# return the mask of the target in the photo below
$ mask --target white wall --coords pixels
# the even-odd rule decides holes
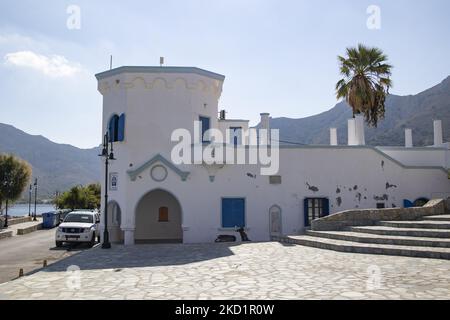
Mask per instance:
[[[424,147],[409,148],[399,147],[376,147],[382,152],[406,165],[413,166],[438,166],[446,168],[450,168],[450,150],[444,148]]]
[[[255,165],[228,165],[217,172],[214,182],[210,182],[208,171],[201,165],[185,167],[191,173],[186,181],[182,181],[170,168],[168,178],[162,182],[155,182],[150,177],[150,169],[145,170],[135,182],[128,182],[127,193],[127,213],[128,225],[133,225],[135,208],[140,198],[149,191],[158,188],[170,191],[180,202],[183,214],[184,242],[212,242],[218,234],[236,234],[221,229],[221,197],[244,197],[246,201],[246,218],[249,236],[252,240],[261,241],[269,240],[269,208],[275,204],[282,208],[283,233],[288,234],[302,233],[304,227],[303,208],[303,198],[308,197],[325,197],[330,199],[331,213],[354,208],[374,208],[380,201],[387,207],[402,207],[404,199],[414,200],[420,197],[432,198],[437,194],[450,194],[450,183],[445,173],[438,169],[408,169],[390,160],[372,148],[356,147],[352,148],[328,147],[302,147],[280,149],[280,174],[282,178],[282,185],[269,185],[269,177],[259,175],[259,167]],[[381,198],[387,194],[387,200],[377,200],[376,196]],[[318,191],[309,190],[308,183],[311,188],[316,187]]]
[[[211,117],[211,127],[224,127],[217,122],[218,102],[223,82],[203,75],[188,73],[184,74],[168,73],[124,73],[101,79],[98,87],[104,98],[103,129],[112,113],[126,113],[125,142],[116,143],[116,159],[111,166],[111,171],[119,174],[118,191],[110,191],[110,198],[120,205],[122,212],[122,228],[125,232],[125,242],[131,243],[134,239],[135,213],[140,199],[151,190],[158,189],[167,190],[179,200],[182,212],[183,242],[212,242],[220,234],[236,232],[221,229],[221,197],[244,197],[246,201],[246,220],[250,239],[256,241],[269,240],[269,208],[276,204],[282,209],[282,227],[284,235],[300,233],[304,230],[303,200],[307,197],[329,197],[331,213],[353,208],[374,208],[378,202],[384,202],[387,207],[401,207],[404,199],[414,200],[420,197],[432,198],[437,195],[450,195],[450,184],[445,171],[434,168],[407,168],[373,148],[364,146],[282,147],[280,151],[280,165],[281,185],[269,185],[269,176],[261,176],[259,165],[227,165],[221,169],[213,170],[202,165],[182,165],[177,168],[191,172],[185,182],[169,167],[167,178],[161,182],[154,181],[150,176],[151,167],[143,170],[133,182],[126,171],[138,168],[157,154],[162,154],[168,161],[173,144],[170,140],[172,130],[184,127],[193,133],[193,122],[200,114]],[[445,155],[442,150],[425,151],[412,149],[407,152],[381,149],[404,164],[441,165]]]

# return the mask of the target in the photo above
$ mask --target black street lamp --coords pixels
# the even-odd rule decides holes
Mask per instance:
[[[108,207],[108,190],[109,184],[108,169],[110,160],[115,160],[113,152],[113,139],[110,140],[108,129],[105,135],[104,134],[102,154],[98,155],[105,158],[105,192],[104,199],[105,197],[104,206],[104,230],[102,248],[107,249],[111,248],[111,243],[109,242],[108,221],[107,215]]]
[[[8,199],[6,199],[6,211],[5,215],[4,226],[2,227],[7,228],[8,228],[9,224],[8,223]]]
[[[54,205],[56,210],[58,209],[58,205],[57,202],[59,195],[59,191],[57,191],[59,190],[55,191],[55,198]]]
[[[30,183],[29,188],[29,215],[27,216],[31,217],[31,204],[32,190],[32,186]]]
[[[38,180],[39,179],[35,178],[34,187],[35,194],[34,209],[34,214],[33,221],[37,221],[36,213],[37,205],[37,194],[38,184]]]

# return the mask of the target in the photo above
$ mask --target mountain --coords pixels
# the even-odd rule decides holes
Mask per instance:
[[[441,119],[444,131],[444,141],[450,141],[450,76],[441,83],[427,90],[415,95],[403,96],[391,95],[387,97],[385,119],[379,122],[378,128],[366,128],[366,143],[373,146],[383,145],[387,146],[404,145],[404,128],[413,128],[413,141],[415,146],[424,146],[433,144],[433,119]],[[339,144],[347,144],[347,120],[352,117],[351,108],[344,102],[340,102],[330,110],[314,116],[299,119],[283,118],[271,118],[271,128],[280,129],[280,140],[308,144],[329,144],[329,127],[336,127],[338,131],[338,138]]]
[[[55,143],[41,136],[30,135],[10,125],[0,123],[0,153],[11,153],[27,161],[31,164],[33,171],[33,178],[38,177],[38,199],[51,198],[57,190],[61,192],[66,190],[75,185],[100,181],[101,164],[98,156],[99,152],[99,148],[85,149],[80,149],[70,145],[60,144]],[[28,195],[26,191],[23,197],[27,198]]]

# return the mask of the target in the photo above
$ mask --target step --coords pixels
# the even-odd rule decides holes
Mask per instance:
[[[36,223],[22,228],[18,228],[17,231],[17,235],[24,235],[38,230],[42,229],[42,223]]]
[[[442,221],[381,221],[377,222],[378,227],[379,226],[392,227],[399,228],[430,229],[450,229],[450,222]]]
[[[362,243],[385,244],[403,246],[416,246],[435,247],[450,248],[450,239],[440,238],[418,237],[383,235],[346,231],[311,231],[307,230],[306,235],[332,239],[357,242]]]
[[[403,228],[380,226],[358,226],[356,227],[349,227],[348,230],[349,231],[373,234],[382,235],[402,236],[415,237],[445,238],[450,238],[450,229],[437,229],[407,228]]]
[[[427,216],[423,217],[423,220],[426,221],[448,221],[450,224],[450,215],[438,215],[434,216]]]
[[[0,228],[0,239],[8,238],[12,237],[13,233],[12,231],[6,230],[1,230]]]
[[[391,245],[367,244],[356,242],[331,239],[321,238],[305,235],[303,236],[289,236],[280,238],[281,242],[301,245],[323,249],[345,252],[367,254],[389,255],[426,258],[442,259],[446,259],[450,260],[450,248],[440,248],[424,247],[408,246],[410,247]]]
[[[25,217],[21,217],[13,218],[8,219],[8,224],[9,226],[18,224],[30,222],[32,221],[32,217],[26,216]]]

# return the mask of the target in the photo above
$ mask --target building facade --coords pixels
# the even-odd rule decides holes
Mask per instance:
[[[382,208],[411,206],[430,199],[450,196],[450,181],[446,170],[450,167],[449,146],[442,141],[442,129],[439,121],[435,121],[435,146],[415,149],[409,141],[410,132],[406,131],[407,144],[403,147],[371,147],[365,145],[363,120],[359,117],[349,120],[348,145],[337,145],[336,130],[330,129],[330,145],[279,145],[277,170],[267,175],[261,174],[264,164],[232,164],[230,160],[222,164],[214,164],[196,161],[192,164],[174,161],[173,154],[177,129],[182,129],[195,138],[191,145],[193,154],[196,146],[205,149],[213,141],[203,134],[214,128],[225,136],[224,143],[232,148],[242,148],[248,155],[255,146],[251,136],[244,134],[249,127],[248,121],[228,119],[224,112],[219,114],[219,101],[225,76],[192,67],[120,67],[96,75],[99,91],[103,96],[103,133],[109,130],[117,160],[112,161],[107,187],[109,194],[108,226],[111,240],[129,245],[137,243],[166,242],[200,243],[214,241],[218,235],[229,234],[236,235],[236,227],[243,227],[252,241],[268,241],[272,235],[300,234],[316,218],[344,210],[358,208]],[[261,113],[261,127],[270,129],[270,114]]]

